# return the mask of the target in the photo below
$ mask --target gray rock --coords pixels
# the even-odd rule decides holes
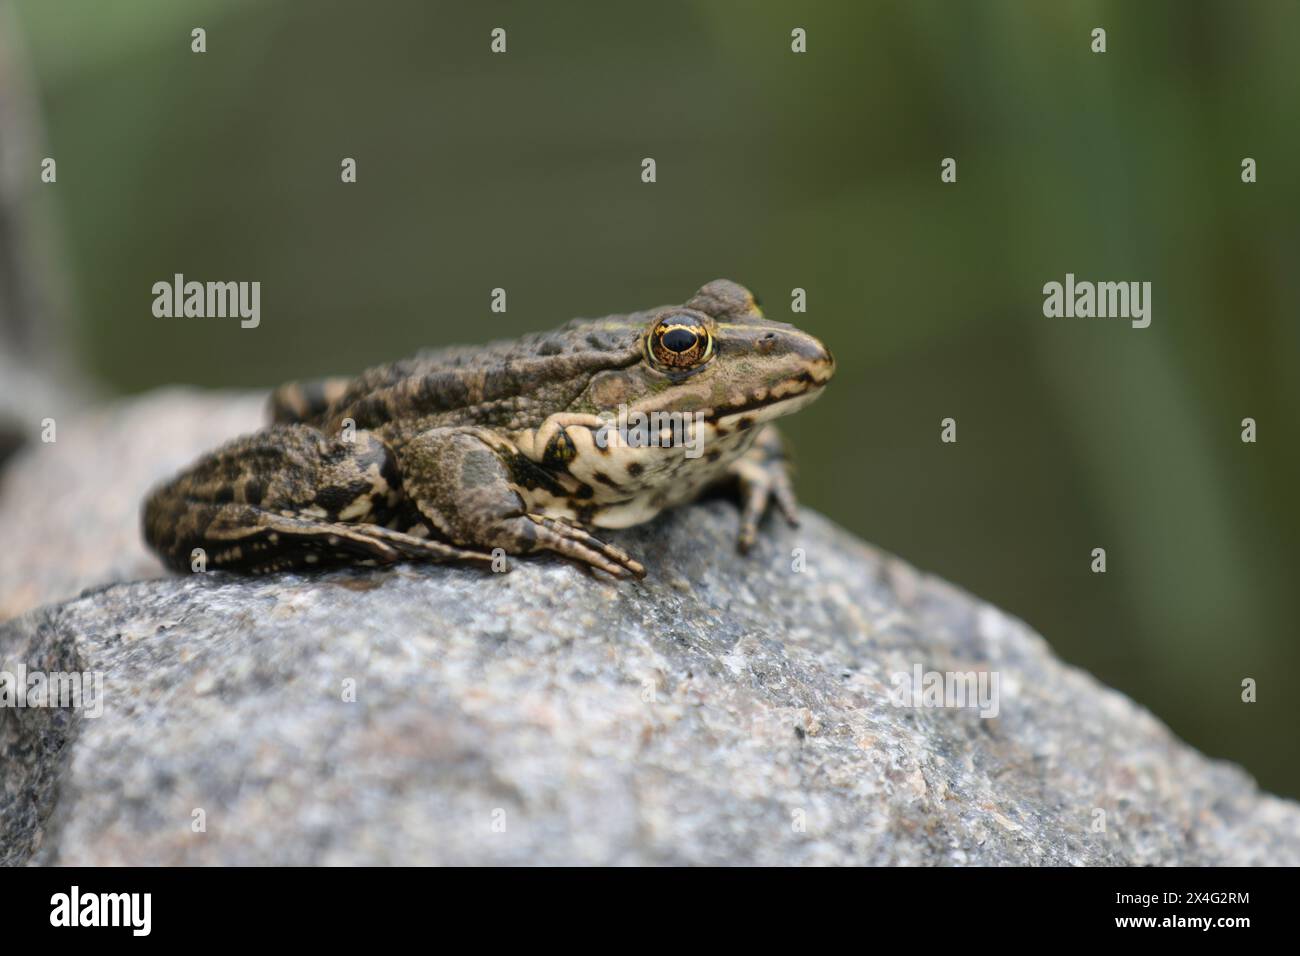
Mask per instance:
[[[732,550],[738,519],[730,503],[714,500],[613,538],[642,558],[651,572],[644,585],[613,584],[555,560],[519,561],[507,576],[428,565],[251,580],[213,574],[111,586],[0,625],[0,667],[102,673],[102,716],[71,709],[0,708],[0,860],[49,864],[1300,864],[1300,806],[1259,792],[1245,772],[1196,753],[1141,707],[1055,658],[1044,640],[1019,621],[862,543],[813,513],[797,531],[773,523],[758,552],[742,560]],[[898,707],[893,675],[922,670],[997,673],[999,715],[986,719],[970,708]],[[806,568],[792,571],[794,549],[802,549]]]

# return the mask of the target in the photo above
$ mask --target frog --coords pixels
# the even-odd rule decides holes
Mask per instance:
[[[290,382],[271,391],[267,426],[213,450],[147,495],[142,508],[143,539],[168,567],[178,571],[218,569],[249,574],[292,572],[343,565],[384,566],[402,562],[459,563],[509,571],[510,559],[549,552],[615,579],[645,578],[646,566],[596,532],[632,527],[722,487],[739,492],[738,549],[748,553],[769,510],[797,526],[799,519],[788,459],[774,420],[799,411],[820,396],[835,371],[835,360],[821,340],[791,324],[766,318],[752,292],[734,281],[709,281],[681,304],[570,322],[554,330],[481,345],[434,349],[348,377]]]

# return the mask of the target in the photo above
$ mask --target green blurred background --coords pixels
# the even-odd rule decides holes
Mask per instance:
[[[40,199],[64,235],[81,357],[110,389],[129,394],[176,381],[228,388],[359,369],[426,346],[512,335],[567,319],[681,300],[711,277],[731,276],[756,290],[771,317],[789,318],[790,289],[808,289],[809,312],[794,319],[833,347],[840,371],[824,399],[791,423],[802,500],[866,538],[1026,619],[1066,658],[1141,701],[1206,753],[1243,762],[1270,790],[1300,794],[1296,563],[1300,548],[1297,357],[1300,353],[1299,6],[1297,2],[933,2],[564,4],[201,0],[17,0],[57,184]],[[242,331],[235,321],[153,319],[151,285],[180,271],[196,279],[260,279],[262,326]],[[1118,320],[1043,318],[1041,286],[1068,273],[1094,280],[1149,280],[1154,286],[1153,326],[1139,331]],[[508,289],[509,313],[489,312],[489,289]],[[489,30],[507,28],[508,54],[489,53]],[[359,183],[339,183],[342,157],[358,159]],[[939,443],[940,419],[957,419],[959,443]],[[1091,548],[1107,548],[1109,573],[1090,573]],[[207,28],[208,53],[189,52],[193,26]],[[958,159],[958,183],[940,183],[940,160]],[[1258,444],[1239,441],[1244,416],[1259,421]],[[790,29],[807,29],[808,54],[790,52]],[[1259,183],[1240,182],[1244,156],[1259,161]],[[1106,27],[1109,52],[1092,54],[1089,32]],[[640,160],[657,160],[658,183],[640,183]],[[1245,677],[1259,681],[1259,703],[1240,702]]]

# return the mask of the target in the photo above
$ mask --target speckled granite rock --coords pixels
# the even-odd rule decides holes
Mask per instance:
[[[0,858],[9,863],[84,864],[430,863],[463,864],[1300,864],[1300,806],[1260,793],[1246,773],[1193,752],[1139,706],[1056,660],[1043,640],[1015,619],[866,546],[812,513],[798,531],[777,527],[749,560],[734,557],[735,510],[721,501],[697,505],[615,539],[642,557],[652,574],[644,585],[614,585],[551,559],[520,563],[508,576],[432,566],[247,581],[215,574],[113,586],[0,625],[0,666],[102,672],[103,716],[60,710],[0,708]],[[972,709],[897,707],[892,676],[916,666],[935,671],[986,671],[999,674],[999,715],[985,720]],[[806,570],[791,570],[795,548],[805,551]]]

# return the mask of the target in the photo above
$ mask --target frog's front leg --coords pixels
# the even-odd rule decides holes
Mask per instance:
[[[618,578],[646,575],[643,566],[623,551],[600,540],[575,523],[529,510],[528,490],[545,489],[562,496],[563,492],[553,475],[524,455],[515,445],[488,430],[473,428],[437,428],[424,432],[404,445],[398,454],[404,493],[438,532],[457,545],[477,549],[500,549],[519,556],[547,550],[594,567]]]
[[[781,438],[775,427],[768,425],[762,427],[752,447],[729,466],[729,474],[738,481],[742,510],[738,547],[743,552],[748,551],[756,540],[759,524],[773,500],[791,526],[798,526],[798,510],[788,463]]]

